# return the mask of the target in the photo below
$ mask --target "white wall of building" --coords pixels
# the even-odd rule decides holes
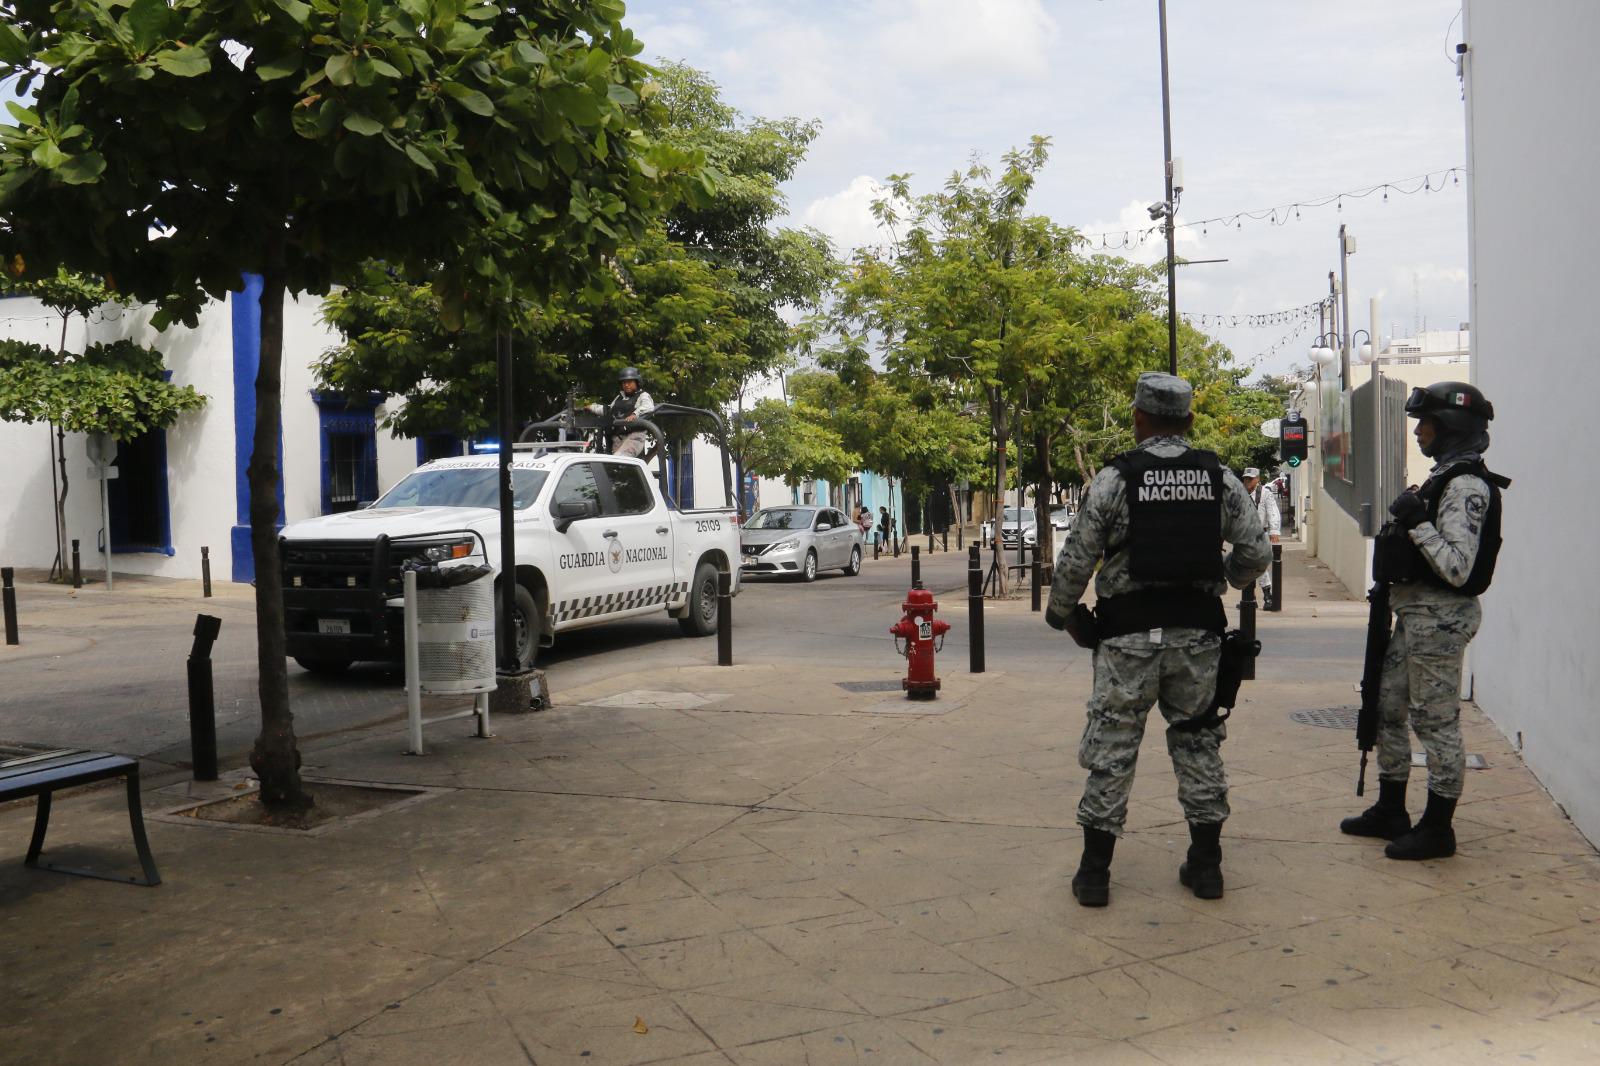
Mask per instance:
[[[1527,0],[1517,4],[1468,0],[1464,14],[1470,220],[1471,325],[1476,382],[1496,406],[1489,465],[1516,481],[1505,497],[1504,544],[1493,586],[1483,597],[1484,621],[1475,645],[1475,699],[1509,737],[1521,743],[1523,758],[1591,840],[1600,841],[1600,715],[1595,714],[1596,642],[1600,626],[1600,555],[1590,546],[1600,522],[1600,495],[1580,470],[1591,467],[1595,396],[1600,396],[1600,355],[1588,313],[1594,304],[1597,275],[1594,241],[1600,230],[1600,204],[1587,190],[1600,165],[1592,108],[1600,96],[1600,70],[1591,53],[1600,33],[1600,5],[1588,0]]]

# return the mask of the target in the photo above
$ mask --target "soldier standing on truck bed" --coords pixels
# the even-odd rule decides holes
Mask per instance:
[[[652,397],[643,389],[640,373],[637,368],[629,366],[619,372],[619,394],[609,405],[591,404],[589,410],[596,415],[609,415],[614,422],[630,421],[649,414],[655,407]],[[615,431],[613,435],[612,454],[633,457],[642,457],[649,446],[649,434],[642,429],[632,431]]]

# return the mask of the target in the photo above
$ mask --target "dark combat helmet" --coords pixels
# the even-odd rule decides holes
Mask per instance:
[[[642,379],[639,371],[636,367],[628,366],[621,369],[618,376],[619,384],[631,381],[642,385]]]
[[[1494,416],[1493,405],[1479,389],[1469,383],[1449,381],[1413,388],[1405,404],[1405,412],[1409,417],[1420,418],[1426,415],[1434,418],[1445,431],[1452,433],[1465,433],[1485,429]]]

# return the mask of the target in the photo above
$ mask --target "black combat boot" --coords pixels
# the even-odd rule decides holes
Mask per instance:
[[[1109,900],[1109,871],[1117,836],[1107,831],[1085,827],[1083,852],[1079,867],[1071,883],[1073,895],[1083,907],[1105,907]]]
[[[1223,823],[1189,823],[1191,842],[1187,855],[1187,861],[1180,865],[1179,878],[1181,884],[1191,889],[1196,897],[1203,899],[1218,899],[1224,895],[1224,880],[1220,865],[1221,858],[1220,835]]]
[[[1386,846],[1385,853],[1390,859],[1409,860],[1425,860],[1453,856],[1456,850],[1455,835],[1451,824],[1457,799],[1440,796],[1430,790],[1424,812],[1415,827]]]
[[[1359,815],[1343,819],[1340,824],[1341,832],[1351,835],[1382,838],[1391,841],[1410,832],[1411,825],[1405,806],[1406,780],[1392,781],[1379,779],[1379,798],[1375,804]]]

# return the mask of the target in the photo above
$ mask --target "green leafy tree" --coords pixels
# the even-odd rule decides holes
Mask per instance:
[[[669,65],[654,72],[655,108],[646,117],[649,134],[663,144],[705,159],[713,194],[677,204],[636,237],[621,243],[608,265],[585,285],[560,292],[517,325],[518,410],[526,415],[549,412],[572,389],[585,399],[610,398],[618,368],[637,365],[657,399],[719,409],[742,395],[746,383],[782,368],[797,334],[779,312],[816,306],[835,267],[825,240],[815,232],[774,227],[785,206],[780,184],[790,177],[816,132],[815,124],[792,120],[745,119],[721,101],[716,86],[692,68]],[[493,398],[481,385],[494,377],[493,338],[454,328],[437,313],[438,298],[429,286],[410,286],[383,267],[367,268],[349,289],[329,294],[325,315],[345,338],[320,363],[325,384],[350,391],[380,390],[408,397],[391,417],[392,428],[406,435],[429,431],[474,432],[493,421]]]
[[[0,76],[13,77],[28,106],[10,104],[16,125],[0,130],[0,254],[22,270],[53,272],[57,265],[99,274],[132,298],[160,302],[162,319],[192,320],[204,302],[239,288],[241,272],[261,275],[257,426],[249,469],[262,727],[250,757],[270,807],[305,808],[288,694],[276,532],[284,297],[290,292],[320,293],[355,278],[361,262],[381,260],[412,280],[430,280],[444,321],[492,330],[516,324],[506,309],[529,294],[585,284],[620,242],[638,236],[673,191],[666,179],[683,171],[699,179],[697,159],[651,141],[640,128],[648,78],[619,0],[535,0],[512,7],[460,0],[13,0],[0,27]]]
[[[860,457],[845,446],[838,432],[828,424],[828,413],[799,402],[787,403],[780,399],[768,398],[757,401],[746,414],[746,420],[737,431],[738,445],[746,470],[762,476],[780,478],[793,489],[806,480],[843,481],[860,466]]]
[[[153,429],[167,429],[183,412],[201,407],[206,399],[190,386],[173,384],[165,379],[162,354],[127,339],[86,345],[82,352],[67,351],[68,328],[74,315],[86,320],[93,311],[118,302],[115,295],[101,280],[62,271],[28,282],[0,281],[0,293],[34,297],[61,318],[60,338],[55,347],[10,339],[0,340],[0,421],[51,426],[51,462],[55,470],[54,514],[56,547],[55,570],[64,577],[68,531],[64,513],[70,485],[65,453],[66,432],[100,433],[125,441]]]

